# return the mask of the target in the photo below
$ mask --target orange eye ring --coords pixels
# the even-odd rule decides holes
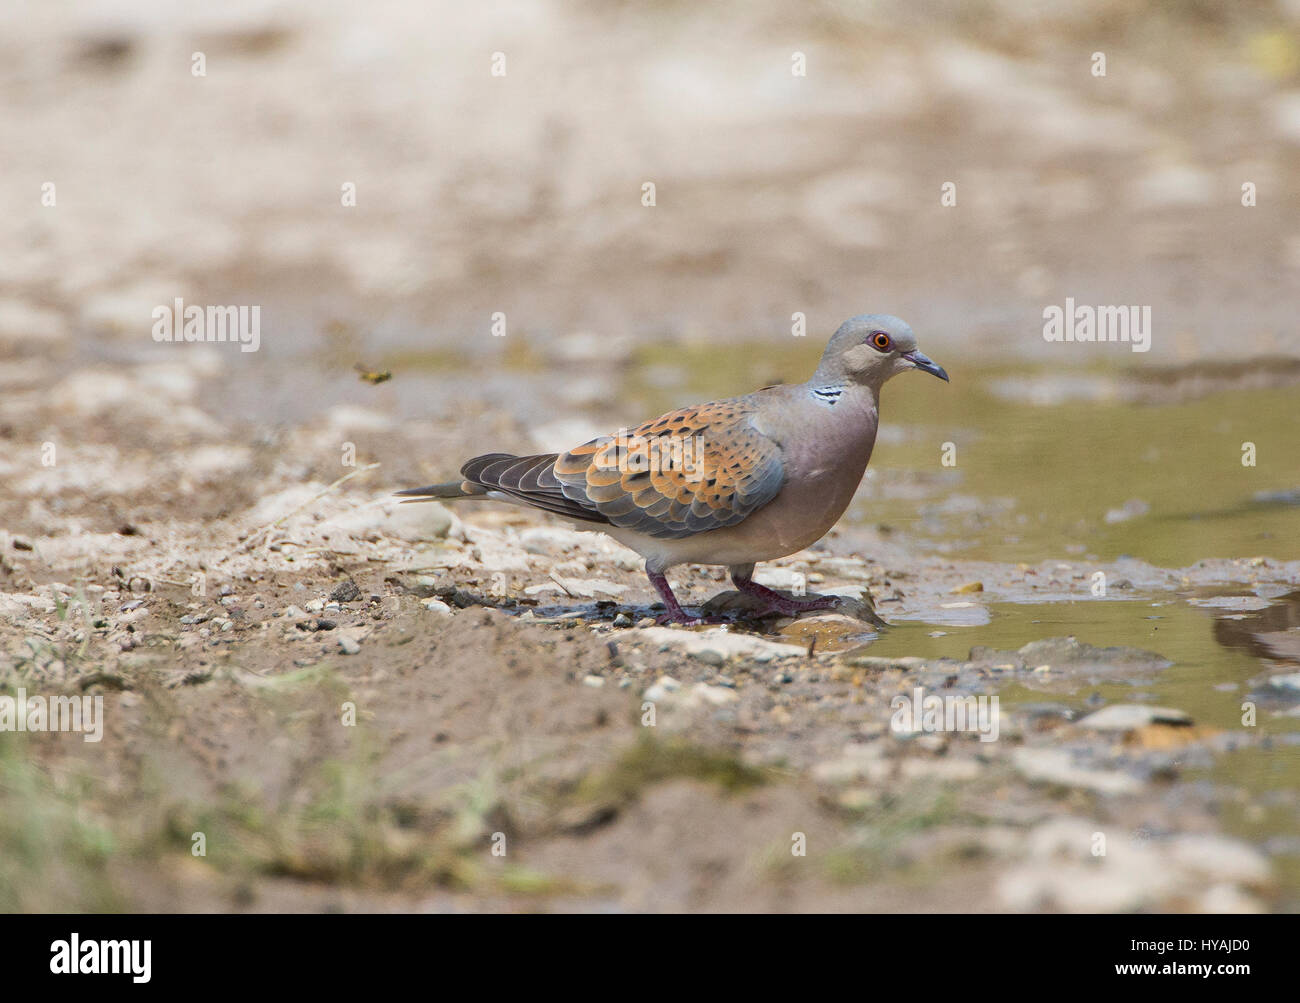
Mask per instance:
[[[886,352],[892,349],[893,345],[892,341],[889,335],[884,332],[878,331],[871,336],[871,344],[878,350],[882,352]]]

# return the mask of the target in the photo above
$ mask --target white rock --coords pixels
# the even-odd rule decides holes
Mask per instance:
[[[644,691],[644,699],[654,703],[660,703],[671,699],[680,689],[680,682],[669,675],[660,676],[658,680]]]
[[[422,601],[422,605],[425,610],[440,616],[453,616],[453,611],[449,605],[437,598],[429,598]]]
[[[1022,747],[1015,750],[1013,761],[1016,768],[1029,779],[1088,789],[1107,795],[1118,795],[1136,793],[1142,789],[1142,785],[1135,777],[1119,772],[1088,769],[1076,765],[1070,752],[1062,749],[1027,747]]]
[[[392,537],[412,542],[444,538],[451,534],[459,522],[447,507],[437,502],[413,504],[401,504],[395,499],[379,498],[323,520],[317,527],[323,533],[342,532],[356,539],[364,539],[373,534]]]
[[[627,590],[628,586],[597,579],[562,579],[563,584],[551,583],[529,586],[524,590],[526,595],[533,596],[548,593],[555,593],[584,598],[593,598],[599,596],[617,597]]]
[[[527,552],[537,554],[559,553],[572,548],[584,549],[590,545],[592,538],[588,535],[574,531],[550,527],[536,527],[519,532],[518,540]]]
[[[740,700],[738,694],[732,689],[720,686],[714,686],[701,682],[691,688],[690,696],[693,701],[708,704],[714,706],[723,706]]]
[[[1116,704],[1107,706],[1085,717],[1078,722],[1079,727],[1100,731],[1129,731],[1155,723],[1179,725],[1190,725],[1193,719],[1185,712],[1175,709],[1134,704]]]
[[[767,662],[779,657],[804,656],[807,650],[803,647],[775,642],[752,636],[734,634],[721,630],[711,630],[700,632],[689,630],[676,630],[658,626],[638,629],[628,635],[630,640],[657,644],[664,648],[676,649],[689,654],[706,651],[716,651],[725,658],[738,657],[748,658],[758,662]]]

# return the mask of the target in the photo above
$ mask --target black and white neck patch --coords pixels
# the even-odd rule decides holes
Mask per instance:
[[[827,386],[823,387],[813,387],[810,392],[812,398],[832,408],[840,400],[844,390],[844,386]]]

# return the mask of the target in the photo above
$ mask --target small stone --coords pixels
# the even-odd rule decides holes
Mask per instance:
[[[440,616],[452,616],[453,614],[449,605],[436,598],[431,598],[423,600],[421,604],[425,610]]]
[[[591,674],[585,675],[582,681],[585,686],[593,688],[600,688],[604,686],[606,681],[605,678]]]
[[[702,682],[696,684],[691,691],[692,700],[709,704],[713,706],[722,706],[738,701],[739,697],[733,690],[718,686],[712,686]]]
[[[620,613],[615,616],[612,624],[614,627],[623,628],[632,627],[632,620],[626,613]]]
[[[680,689],[680,682],[671,676],[660,676],[654,684],[645,690],[644,698],[653,703],[665,701]]]
[[[1013,763],[1020,772],[1031,780],[1087,789],[1109,795],[1136,793],[1142,789],[1141,783],[1135,778],[1125,773],[1085,768],[1076,764],[1070,752],[1064,749],[1036,747],[1021,747],[1013,754]]]
[[[957,586],[951,590],[952,594],[966,594],[984,592],[984,587],[982,581],[973,581]]]
[[[352,579],[348,578],[336,585],[329,595],[329,599],[335,602],[344,603],[355,601],[360,598],[362,594],[360,589]]]
[[[1078,722],[1078,726],[1098,731],[1116,731],[1127,732],[1153,724],[1184,726],[1193,724],[1192,718],[1181,710],[1135,704],[1113,704],[1092,713]]]
[[[361,649],[361,643],[347,635],[340,635],[338,638],[338,645],[343,654],[348,655],[356,655]]]
[[[685,654],[697,656],[710,650],[722,658],[739,657],[759,662],[769,662],[778,657],[803,656],[807,653],[804,647],[773,642],[752,635],[734,634],[718,629],[702,632],[655,627],[641,629],[633,638],[660,645],[661,650],[674,649],[683,650]]]

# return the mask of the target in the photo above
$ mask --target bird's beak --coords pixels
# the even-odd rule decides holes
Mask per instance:
[[[943,368],[918,350],[902,353],[902,357],[911,362],[915,368],[933,375],[947,382],[949,381],[949,376]]]

